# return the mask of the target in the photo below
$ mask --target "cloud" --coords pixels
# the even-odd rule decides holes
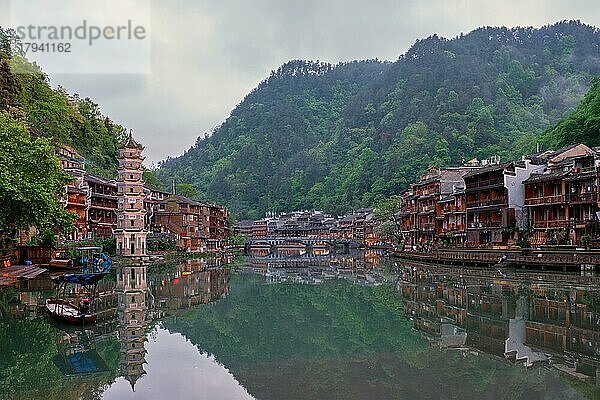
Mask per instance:
[[[180,154],[194,143],[197,137],[223,121],[237,103],[273,69],[291,59],[318,59],[331,62],[370,58],[393,60],[406,51],[415,40],[435,33],[449,38],[483,25],[530,25],[539,26],[565,19],[581,19],[587,23],[600,25],[600,3],[588,0],[566,2],[557,0],[518,1],[420,0],[327,0],[284,1],[280,0],[214,0],[192,1],[152,1],[151,58],[151,73],[136,75],[51,75],[52,83],[94,99],[110,117],[132,129],[145,145],[149,162]]]

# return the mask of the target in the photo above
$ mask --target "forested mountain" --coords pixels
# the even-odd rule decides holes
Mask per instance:
[[[582,143],[593,147],[600,146],[600,78],[595,78],[589,91],[581,102],[577,107],[569,116],[543,134],[542,139],[543,143],[550,147],[555,148],[573,144]]]
[[[241,217],[259,218],[263,212],[302,208],[322,208],[329,212],[340,213],[354,207],[369,205],[404,188],[431,164],[442,166],[455,164],[466,158],[500,155],[505,158],[519,155],[534,148],[541,134],[571,111],[583,97],[595,75],[600,74],[600,30],[578,22],[563,22],[538,29],[485,27],[450,40],[434,36],[418,41],[394,63],[371,61],[345,63],[334,66],[317,62],[293,61],[282,66],[245,98],[226,121],[182,156],[163,163],[158,175],[164,180],[195,184],[201,197],[226,204]]]
[[[3,30],[0,26],[0,112],[9,120],[15,120],[24,125],[34,138],[48,138],[53,145],[64,144],[74,147],[86,160],[86,167],[89,171],[110,177],[116,174],[118,145],[123,138],[125,129],[102,114],[98,105],[88,98],[83,98],[68,93],[62,88],[52,89],[47,76],[37,64],[30,63],[23,55],[19,54],[11,44],[15,40],[9,31]],[[0,123],[0,130],[4,128]]]

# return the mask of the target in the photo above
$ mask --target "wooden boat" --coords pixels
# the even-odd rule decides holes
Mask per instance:
[[[94,311],[94,298],[98,282],[105,277],[109,273],[99,273],[95,274],[67,274],[61,275],[53,279],[54,283],[57,284],[57,296],[46,300],[46,308],[51,315],[56,318],[65,322],[74,324],[95,323],[97,316]],[[73,286],[78,286],[82,289],[78,292],[79,296],[73,299],[67,299],[67,293],[71,293],[67,288]]]
[[[54,298],[46,299],[46,308],[52,316],[58,319],[72,324],[93,323],[96,321],[96,314],[91,314],[89,310],[89,306],[85,307],[86,306],[75,306],[66,300]]]

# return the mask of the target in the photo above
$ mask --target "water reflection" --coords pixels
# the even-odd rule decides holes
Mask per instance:
[[[118,338],[120,345],[120,373],[131,385],[132,390],[135,390],[135,384],[146,372],[144,368],[146,353],[145,345],[146,339],[146,328],[150,320],[148,312],[148,303],[151,298],[147,283],[147,265],[131,265],[129,266],[121,266],[116,269],[116,284],[113,292],[117,295],[119,320],[118,331]]]
[[[178,310],[186,309],[200,304],[204,304],[224,298],[228,292],[229,269],[216,267],[208,268],[204,260],[190,260],[176,266],[174,270],[155,274],[150,277],[150,281],[155,309],[159,316],[172,315]]]
[[[319,284],[331,279],[343,279],[355,284],[378,285],[388,282],[389,276],[382,267],[383,251],[371,250],[367,251],[355,252],[345,254],[338,254],[334,256],[315,256],[312,252],[310,256],[300,257],[271,256],[267,257],[247,257],[245,266],[241,271],[250,272],[264,276],[266,281],[270,283],[281,283],[285,282],[307,284]]]
[[[224,259],[200,259],[165,265],[131,265],[117,267],[113,276],[103,282],[95,305],[100,314],[94,326],[63,326],[40,317],[37,306],[50,294],[42,284],[19,292],[10,307],[18,317],[0,325],[0,398],[87,399],[172,399],[203,398],[217,399],[430,398],[492,399],[503,397],[515,399],[585,398],[556,373],[557,368],[577,379],[597,379],[599,354],[598,345],[598,286],[590,287],[582,282],[561,283],[550,277],[524,274],[510,276],[445,268],[400,265],[376,251],[347,254],[295,257],[252,257],[232,268]],[[592,398],[599,393],[595,388],[585,388]],[[534,366],[526,370],[515,363]]]
[[[44,300],[53,293],[51,284],[41,280],[34,285],[29,285],[16,292],[5,292],[9,298],[9,310],[14,319],[4,323],[0,320],[0,366],[14,364],[23,357],[29,341],[36,344],[38,348],[28,348],[39,360],[50,359],[52,364],[33,361],[29,364],[21,364],[18,369],[0,369],[0,398],[27,398],[46,396],[58,387],[71,387],[78,392],[66,397],[60,397],[57,390],[55,398],[101,398],[105,389],[120,382],[127,382],[129,393],[135,393],[137,387],[147,373],[150,346],[147,340],[155,340],[160,331],[155,322],[180,310],[220,299],[228,294],[229,272],[224,259],[197,259],[178,264],[154,265],[135,264],[115,267],[114,276],[109,276],[99,285],[97,298],[93,302],[98,315],[97,324],[80,326],[66,325],[49,318],[43,311]],[[52,377],[43,381],[36,372],[25,386],[16,384],[22,375],[43,369]],[[22,329],[31,332],[33,336],[22,333]],[[14,334],[9,336],[9,332],[16,330]],[[178,365],[169,366],[176,370]],[[76,384],[72,379],[82,381]]]
[[[425,266],[407,265],[402,270],[398,288],[404,300],[404,312],[413,322],[415,328],[422,332],[432,345],[448,348],[466,346],[528,366],[540,363],[551,366],[576,378],[586,380],[589,376],[600,385],[600,289],[596,284],[573,283],[568,275],[559,280],[556,276],[523,273],[511,277],[503,276],[496,272]]]

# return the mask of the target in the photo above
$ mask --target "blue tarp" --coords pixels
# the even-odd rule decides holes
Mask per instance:
[[[66,356],[58,355],[53,358],[54,363],[64,375],[69,376],[84,374],[90,374],[107,371],[108,367],[104,361],[95,350],[77,352]]]
[[[95,284],[105,277],[109,273],[97,273],[93,274],[64,274],[53,279],[57,283],[69,283],[81,285],[90,285]]]

